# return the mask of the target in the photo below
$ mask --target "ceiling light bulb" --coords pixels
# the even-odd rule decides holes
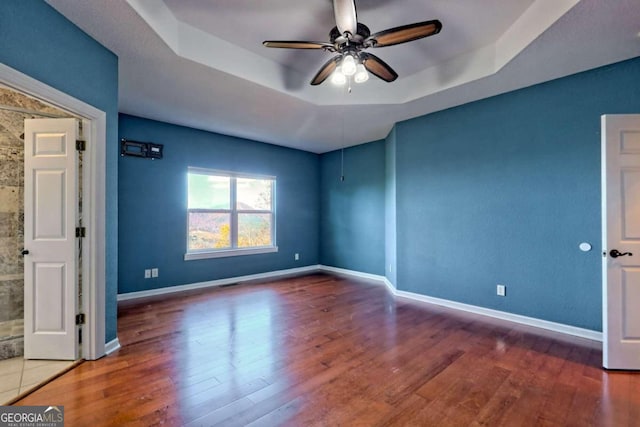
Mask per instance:
[[[356,72],[356,63],[354,57],[351,55],[345,55],[342,61],[341,65],[342,69],[342,73],[346,76],[351,76],[355,74]]]
[[[331,78],[331,82],[336,85],[342,85],[346,83],[346,77],[343,73],[341,67],[337,67],[335,71],[332,74]]]
[[[366,82],[369,78],[369,75],[363,64],[358,64],[356,68],[356,72],[354,77],[354,81],[357,83],[362,83]]]

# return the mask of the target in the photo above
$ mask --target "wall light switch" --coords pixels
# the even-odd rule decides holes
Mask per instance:
[[[144,278],[146,279],[151,278],[151,269],[145,269],[144,274]]]
[[[506,296],[506,287],[507,286],[498,284],[497,287],[497,295],[500,296]]]
[[[294,258],[296,261],[299,260],[299,253],[295,253]]]

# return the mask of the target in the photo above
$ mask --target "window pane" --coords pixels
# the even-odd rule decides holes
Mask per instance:
[[[270,214],[252,214],[240,213],[238,216],[238,247],[247,247],[268,246],[272,245],[271,227],[272,215]]]
[[[237,198],[236,209],[241,210],[272,210],[272,180],[268,179],[237,178]]]
[[[188,250],[213,249],[231,248],[230,218],[230,214],[224,213],[203,213],[189,212],[189,225]]]
[[[230,177],[208,175],[204,174],[188,173],[188,209],[230,209]]]

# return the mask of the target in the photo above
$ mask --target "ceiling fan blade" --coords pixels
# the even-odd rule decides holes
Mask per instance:
[[[335,51],[335,48],[332,44],[324,42],[308,41],[264,41],[263,44],[265,47],[274,48],[304,49],[325,49]]]
[[[333,72],[337,67],[337,65],[341,59],[342,55],[337,55],[323,65],[319,71],[312,80],[310,84],[313,85],[318,85],[324,82]]]
[[[370,36],[366,42],[371,42],[372,47],[385,47],[403,43],[438,34],[442,28],[442,23],[438,20],[431,20],[397,27],[378,32]]]
[[[389,65],[376,56],[365,52],[360,52],[360,58],[364,66],[369,72],[373,74],[377,77],[387,82],[391,82],[397,79],[398,75]]]
[[[347,31],[353,35],[357,34],[357,21],[356,10],[354,0],[333,0],[333,5],[335,18],[337,27],[342,36]]]

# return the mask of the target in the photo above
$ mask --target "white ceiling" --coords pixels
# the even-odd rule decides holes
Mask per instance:
[[[370,51],[392,66],[401,77],[389,84],[372,77],[366,84],[354,85],[351,94],[327,82],[311,87],[308,82],[333,54],[317,51],[262,48],[262,40],[295,40],[328,41],[328,32],[335,25],[331,0],[274,0],[261,2],[242,0],[47,0],[54,8],[119,56],[119,108],[120,112],[319,153],[384,138],[396,122],[640,55],[640,0],[356,0],[358,19],[373,31],[436,18],[444,24],[440,34],[417,41]]]

